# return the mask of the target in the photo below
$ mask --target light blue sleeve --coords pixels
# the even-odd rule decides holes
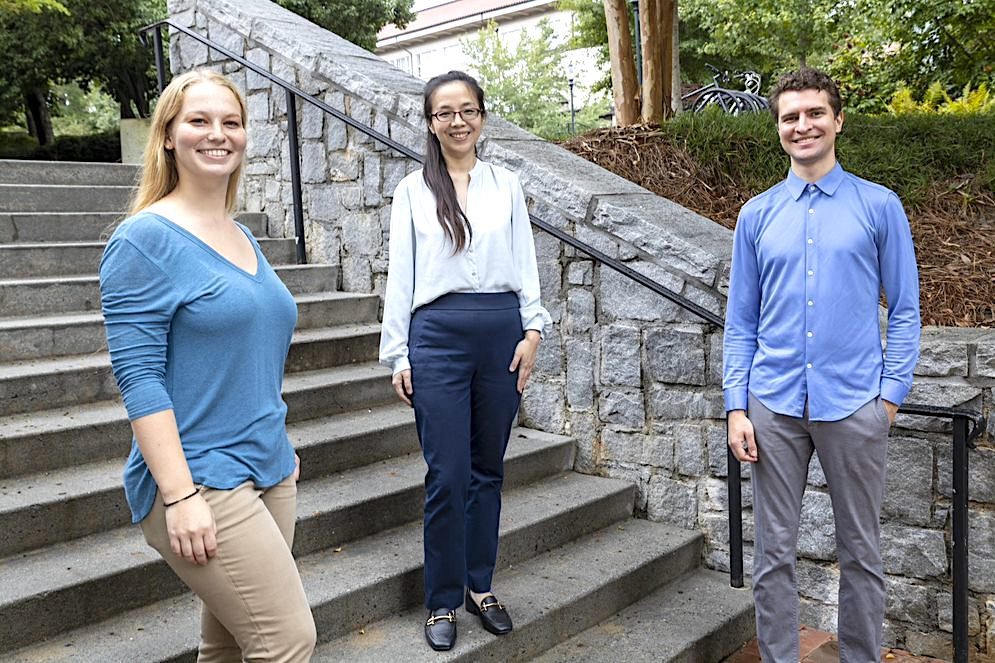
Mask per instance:
[[[170,324],[179,302],[179,293],[171,279],[143,253],[126,238],[114,237],[107,245],[100,266],[100,285],[102,309],[113,371],[130,420],[172,408],[172,402],[167,392],[165,383],[167,343]]]
[[[918,360],[921,328],[918,272],[909,222],[899,199],[893,192],[888,194],[878,218],[877,235],[879,269],[888,307],[887,344],[880,386],[881,398],[897,404],[901,404],[911,388],[914,368]]]
[[[758,266],[749,208],[744,208],[740,213],[734,233],[733,252],[723,342],[723,389],[726,411],[747,410],[750,371],[758,345],[757,341],[761,296]]]

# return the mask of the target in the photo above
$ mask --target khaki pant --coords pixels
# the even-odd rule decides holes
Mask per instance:
[[[281,483],[264,491],[247,482],[231,490],[202,489],[202,494],[213,510],[217,529],[217,555],[204,566],[193,564],[174,554],[170,548],[161,494],[157,496],[153,509],[141,524],[147,543],[158,551],[173,570],[203,601],[201,641],[197,663],[257,662],[292,663],[309,661],[316,641],[315,625],[291,550],[296,518],[296,481],[289,477]]]

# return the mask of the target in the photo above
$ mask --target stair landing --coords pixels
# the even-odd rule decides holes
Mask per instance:
[[[801,663],[837,663],[840,661],[837,637],[833,634],[821,631],[803,625],[799,630]],[[883,648],[881,654],[881,662],[886,663],[943,663],[942,659],[914,655],[902,650],[891,648]],[[724,660],[723,663],[758,663],[762,660],[759,652],[758,643],[755,638],[732,655]]]

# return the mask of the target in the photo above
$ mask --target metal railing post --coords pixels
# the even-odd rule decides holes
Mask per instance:
[[[307,264],[302,203],[302,193],[296,105],[296,95],[288,89],[286,95],[290,165],[292,185],[294,223],[296,238],[296,255],[298,264]]]
[[[952,540],[953,566],[952,570],[953,580],[952,601],[953,617],[954,663],[968,663],[968,531],[968,417],[961,415],[953,417],[952,474],[953,527]]]
[[[157,81],[160,94],[162,93],[166,86],[164,61],[163,60],[163,46],[161,29],[161,25],[156,25],[153,32],[153,46],[155,63],[157,75]]]
[[[728,507],[730,556],[729,560],[730,572],[730,586],[737,588],[744,588],[743,553],[742,517],[742,494],[741,465],[727,444],[727,495]],[[727,423],[727,441],[728,439],[728,421]]]

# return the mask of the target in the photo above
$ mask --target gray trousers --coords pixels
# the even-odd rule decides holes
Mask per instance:
[[[871,401],[843,420],[831,422],[809,422],[807,408],[802,419],[772,412],[750,394],[748,415],[754,427],[759,459],[752,469],[755,533],[753,583],[758,637],[763,660],[775,663],[793,663],[799,661],[799,600],[795,576],[796,550],[802,499],[806,485],[809,462],[814,449],[826,476],[834,515],[840,575],[838,632],[840,659],[843,663],[875,663],[879,662],[885,604],[885,590],[880,547],[880,512],[884,494],[886,457],[889,422],[880,397]]]

